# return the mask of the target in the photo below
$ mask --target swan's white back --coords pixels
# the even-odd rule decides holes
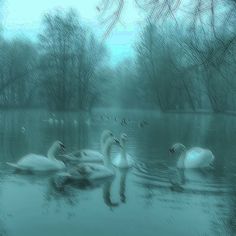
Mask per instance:
[[[56,160],[52,160],[44,156],[35,154],[28,154],[18,161],[17,164],[18,167],[23,170],[38,171],[49,171],[62,169],[66,166],[63,163],[63,162]]]
[[[113,136],[112,132],[109,130],[104,130],[101,135],[100,140],[101,146],[101,150],[100,152],[95,150],[89,149],[83,149],[64,155],[63,155],[67,160],[72,161],[85,162],[89,162],[102,163],[104,160],[104,147],[107,140],[108,139]]]
[[[91,172],[87,178],[89,180],[96,180],[110,177],[114,176],[114,172],[113,170],[108,168],[103,165],[93,163],[89,163],[91,164],[88,164],[91,169]]]
[[[177,165],[180,168],[200,168],[209,166],[214,159],[214,156],[210,150],[201,148],[199,147],[195,147],[186,151],[184,155],[185,155],[183,162],[181,159],[178,160]]]
[[[82,150],[76,151],[69,154],[63,155],[66,159],[70,161],[83,162],[95,162],[102,163],[103,161],[103,156],[100,152],[93,150],[88,149],[84,149]]]
[[[54,155],[57,150],[65,148],[62,142],[58,141],[55,141],[51,146],[48,151],[48,157],[31,153],[21,158],[16,164],[12,163],[6,163],[10,166],[15,168],[19,170],[32,171],[50,171],[59,170],[65,168],[65,164],[61,161],[57,160]]]

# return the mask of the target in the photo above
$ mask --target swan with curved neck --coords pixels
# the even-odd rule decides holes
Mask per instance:
[[[117,167],[120,168],[128,168],[132,167],[133,163],[132,158],[128,153],[127,155],[126,148],[126,143],[128,139],[128,136],[124,133],[122,133],[120,137],[120,146],[121,144],[120,153],[112,160],[112,164]]]
[[[119,140],[113,137],[109,137],[106,141],[104,145],[104,159],[102,164],[94,163],[80,163],[72,167],[68,170],[68,172],[58,174],[55,180],[56,184],[57,183],[59,179],[60,186],[62,183],[62,185],[68,181],[76,181],[85,180],[92,181],[99,180],[114,176],[115,173],[111,163],[111,150],[112,146],[117,145],[121,146]]]
[[[55,141],[51,146],[48,151],[47,153],[47,157],[45,156],[40,155],[36,154],[29,154],[21,158],[16,164],[7,162],[8,165],[18,170],[34,172],[47,171],[55,171],[60,170],[65,168],[65,164],[61,161],[57,160],[55,157],[56,153],[61,150],[65,151],[64,150],[65,147],[63,143],[59,141]]]
[[[200,168],[209,167],[209,166],[214,160],[214,156],[210,150],[199,147],[195,147],[188,149],[182,144],[180,143],[176,143],[169,149],[170,153],[174,154],[175,152],[178,156],[177,167],[180,168]]]
[[[103,162],[104,156],[104,151],[106,140],[111,137],[113,137],[113,135],[111,131],[109,130],[104,130],[101,135],[100,142],[100,152],[95,150],[88,149],[84,149],[80,150],[67,154],[66,154],[62,156],[66,158],[66,160],[74,162]]]

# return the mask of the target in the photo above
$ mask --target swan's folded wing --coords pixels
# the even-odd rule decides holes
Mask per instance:
[[[186,153],[186,157],[184,163],[185,167],[189,168],[200,167],[204,167],[209,166],[209,165],[214,159],[214,157],[211,151],[210,150],[196,147],[189,149]]]
[[[103,162],[103,156],[100,152],[93,150],[88,149],[85,149],[81,150],[81,159],[79,159],[83,162]]]
[[[88,177],[89,180],[95,180],[102,179],[106,178],[111,177],[114,175],[113,171],[103,165],[94,163],[88,163],[87,165],[90,169],[91,171],[89,176]]]
[[[35,171],[48,171],[53,170],[55,169],[55,165],[56,163],[48,158],[44,156],[35,154],[29,154],[25,156],[18,161],[17,164],[21,169]]]
[[[95,150],[83,149],[84,150],[75,151],[68,154],[61,155],[65,158],[65,159],[69,161],[87,162],[103,162],[103,155]]]

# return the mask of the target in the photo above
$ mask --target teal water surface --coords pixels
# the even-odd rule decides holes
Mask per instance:
[[[175,235],[236,235],[236,134],[236,117],[219,115],[165,114],[150,111],[104,110],[95,110],[91,115],[83,113],[57,113],[53,114],[42,111],[5,111],[0,113],[0,143],[1,147],[0,158],[1,162],[0,171],[0,235],[23,236],[49,236],[80,235],[123,236],[134,235],[138,236]],[[99,150],[100,140],[100,134],[105,129],[111,129],[118,137],[122,131],[128,134],[127,151],[135,161],[135,166],[127,171],[117,169],[114,179],[92,185],[82,184],[74,186],[67,185],[63,191],[56,189],[52,183],[54,174],[34,175],[15,173],[5,162],[15,162],[24,155],[31,152],[42,154],[46,154],[48,148],[54,140],[61,140],[66,146],[68,152],[81,148],[89,148]],[[181,142],[188,146],[200,146],[210,148],[216,157],[213,167],[202,170],[190,170],[180,171],[176,169],[176,159],[168,153],[169,147],[176,142]],[[119,148],[113,148],[112,156],[119,152]]]

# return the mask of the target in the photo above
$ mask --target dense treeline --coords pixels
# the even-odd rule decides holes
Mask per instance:
[[[52,110],[84,110],[89,111],[96,106],[110,106],[130,108],[154,108],[162,111],[177,110],[187,110],[198,111],[203,109],[218,112],[232,111],[236,109],[235,55],[234,35],[236,35],[232,22],[224,27],[224,31],[220,28],[215,27],[213,32],[208,26],[198,28],[198,33],[192,31],[183,24],[174,26],[170,22],[159,24],[150,19],[146,23],[142,29],[134,47],[135,54],[134,58],[125,58],[115,66],[111,66],[108,61],[108,53],[104,45],[91,30],[83,24],[75,12],[71,10],[66,12],[57,12],[44,15],[42,31],[38,37],[38,41],[33,43],[29,40],[22,38],[7,40],[0,37],[0,107],[7,108],[43,107]]]
[[[210,34],[206,35],[199,33],[198,37],[189,36],[183,29],[177,28],[173,30],[167,27],[165,32],[152,23],[148,22],[142,33],[136,48],[137,55],[136,59],[137,63],[137,73],[140,78],[140,82],[143,81],[143,88],[150,91],[149,99],[159,106],[162,111],[171,110],[191,110],[210,109],[216,112],[223,112],[236,109],[235,70],[235,48],[236,44],[232,43],[230,50],[226,52],[225,45],[231,39],[231,35],[223,34],[220,41]]]
[[[22,38],[10,40],[1,39],[0,46],[1,53],[0,62],[0,105],[3,107],[33,107],[37,106],[46,107],[53,110],[66,110],[77,109],[90,110],[95,101],[99,100],[100,92],[98,84],[100,83],[98,75],[104,66],[104,60],[106,57],[106,51],[104,46],[99,42],[91,31],[80,23],[79,18],[73,10],[66,12],[59,12],[45,15],[43,23],[43,29],[36,44]]]

